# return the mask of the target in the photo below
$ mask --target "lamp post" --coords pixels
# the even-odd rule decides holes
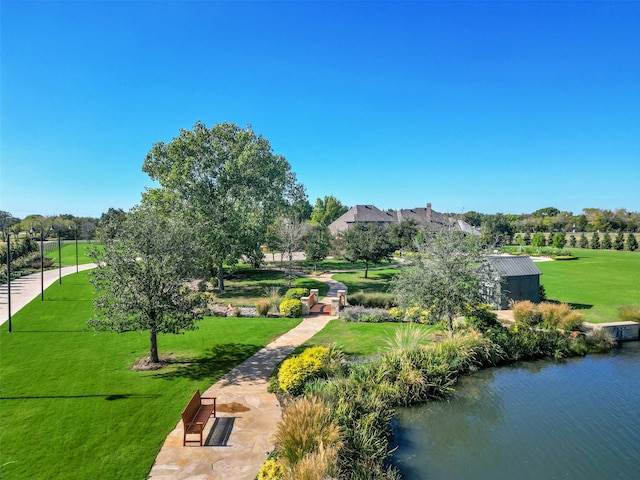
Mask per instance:
[[[7,271],[7,282],[8,304],[8,332],[11,333],[12,331],[12,324],[11,301],[11,266],[10,233],[8,230],[6,234]]]
[[[61,267],[62,267],[61,262],[62,264],[61,251],[61,247],[60,228],[56,229],[56,227],[52,225],[50,228],[51,231],[56,231],[57,229],[58,249],[58,259],[59,279],[59,283],[61,286],[62,282]]]
[[[76,266],[76,273],[80,272],[79,271],[78,252],[78,226],[76,222],[75,227],[75,246]],[[72,229],[71,225],[70,227],[69,225],[69,229]]]
[[[40,250],[41,256],[40,260],[41,268],[41,301],[44,301],[44,261],[43,257],[44,253],[43,242],[43,230],[41,227],[40,234]],[[33,226],[30,231],[31,234],[35,234],[36,230]]]

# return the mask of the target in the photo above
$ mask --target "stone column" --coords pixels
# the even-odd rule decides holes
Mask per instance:
[[[310,297],[301,297],[302,309],[302,316],[308,316],[310,311]]]
[[[338,290],[338,298],[340,298],[340,304],[341,306],[345,306],[347,305],[346,290],[342,289],[343,290]]]
[[[339,315],[340,309],[340,299],[337,297],[331,297],[331,315],[335,316]]]

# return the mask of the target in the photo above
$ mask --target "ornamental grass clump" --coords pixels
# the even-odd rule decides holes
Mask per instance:
[[[340,318],[348,322],[378,323],[395,321],[387,310],[379,308],[368,308],[361,306],[351,306],[343,309],[339,314]]]
[[[269,311],[271,308],[271,303],[269,300],[265,299],[261,299],[256,302],[256,309],[259,316],[267,316]]]
[[[514,319],[516,323],[523,324],[527,326],[531,326],[539,324],[542,317],[536,305],[532,302],[527,300],[513,303],[512,307]]]
[[[640,322],[640,305],[623,305],[618,308],[618,317],[620,321],[627,321]]]
[[[585,341],[588,347],[590,352],[597,353],[603,353],[609,351],[617,345],[617,341],[606,328],[595,328],[588,332],[585,337]]]
[[[278,425],[277,430],[273,438],[276,445],[276,454],[277,460],[284,468],[283,479],[323,479],[337,476],[338,470],[338,452],[341,446],[341,431],[330,407],[322,399],[312,396],[307,398],[300,398],[291,403],[284,408],[282,421]]]

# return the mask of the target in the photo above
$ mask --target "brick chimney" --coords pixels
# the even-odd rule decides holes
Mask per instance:
[[[432,209],[431,203],[427,203],[426,212],[426,220],[431,223]]]

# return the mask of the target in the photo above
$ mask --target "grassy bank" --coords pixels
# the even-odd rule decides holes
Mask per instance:
[[[102,249],[101,244],[80,242],[78,244],[78,264],[86,264],[95,262],[89,255],[90,250],[95,247],[95,248]],[[61,250],[62,266],[70,266],[76,264],[76,247],[75,242],[71,243],[66,243],[61,246]],[[57,261],[59,252],[57,246],[56,247],[45,252],[44,257],[54,259],[56,267],[58,265]]]
[[[130,368],[138,359],[148,356],[149,343],[147,334],[127,333],[123,334],[103,333],[97,335],[85,329],[85,323],[92,313],[92,289],[84,272],[66,277],[63,286],[55,284],[45,292],[45,303],[37,299],[13,316],[14,333],[8,334],[6,324],[1,327],[0,387],[0,477],[4,479],[88,479],[145,479],[166,436],[175,426],[186,403],[195,388],[206,389],[225,373],[261,348],[278,335],[292,328],[300,321],[295,319],[268,319],[206,318],[199,323],[199,330],[179,335],[159,335],[160,355],[170,355],[173,361],[170,367],[156,372],[135,372]]]

